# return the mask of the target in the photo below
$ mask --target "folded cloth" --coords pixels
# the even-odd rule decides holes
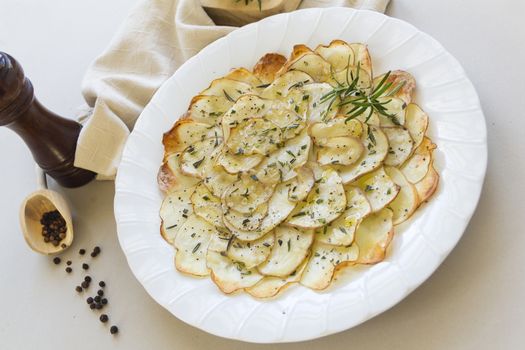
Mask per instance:
[[[141,0],[133,9],[108,47],[92,64],[85,75],[82,88],[84,97],[89,107],[78,142],[75,158],[75,166],[96,172],[103,178],[112,178],[116,174],[125,142],[138,117],[155,92],[165,80],[171,76],[180,65],[210,43],[237,28],[232,26],[217,26],[202,7],[199,0]],[[299,8],[344,6],[384,12],[390,0],[304,0],[300,3]]]

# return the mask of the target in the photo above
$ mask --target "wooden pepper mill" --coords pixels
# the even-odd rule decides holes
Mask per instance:
[[[25,76],[22,68],[16,60],[8,54],[0,52],[0,126],[6,126],[16,132],[25,142],[29,148],[36,162],[44,171],[61,185],[65,187],[79,187],[89,182],[95,177],[95,173],[87,170],[78,168],[73,166],[77,140],[82,126],[76,121],[60,117],[47,109],[35,98],[32,84]]]

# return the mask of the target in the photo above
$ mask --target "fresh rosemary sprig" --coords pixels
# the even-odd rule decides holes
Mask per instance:
[[[323,96],[319,102],[323,103],[330,101],[328,107],[324,113],[327,115],[334,102],[339,98],[339,106],[344,106],[350,104],[354,105],[352,109],[346,113],[346,122],[358,117],[366,112],[369,112],[364,122],[367,122],[375,112],[388,118],[396,125],[401,125],[395,114],[389,113],[386,107],[393,99],[383,101],[379,98],[392,96],[396,93],[404,86],[405,82],[401,82],[392,89],[393,82],[386,82],[390,76],[391,71],[387,72],[376,87],[369,93],[358,86],[361,71],[360,64],[358,63],[355,76],[352,71],[350,74],[351,82],[347,75],[346,82],[342,84],[334,78],[338,85],[331,91]],[[349,63],[346,69],[350,69]]]

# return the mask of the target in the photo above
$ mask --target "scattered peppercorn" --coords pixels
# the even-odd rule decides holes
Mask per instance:
[[[105,298],[102,298],[101,300],[101,304],[106,305],[108,302],[109,301]]]
[[[102,314],[99,319],[100,319],[101,322],[104,323],[108,321],[109,319],[107,315],[106,314]]]
[[[103,305],[101,304],[96,304],[96,309],[99,310],[103,308]]]
[[[81,286],[85,289],[89,288],[89,282],[85,281],[84,280],[81,284]]]
[[[88,304],[92,304],[94,301],[92,297],[88,297],[86,300],[86,301]]]
[[[88,275],[84,277],[84,280],[89,283],[92,281],[91,277]]]
[[[90,309],[92,309],[92,310],[96,308],[96,304],[95,303],[91,303],[90,305]]]
[[[104,281],[100,281],[99,284],[100,287],[104,288],[106,285]]]
[[[117,331],[119,331],[117,326],[114,325],[110,327],[110,332],[111,334],[115,334],[119,332]]]
[[[97,303],[99,303],[101,301],[101,297],[97,295],[97,296],[94,297],[94,301]]]
[[[65,263],[69,266],[72,264],[72,261],[69,260]]]
[[[84,289],[80,286],[76,286],[75,290],[79,293],[81,293],[83,290]]]
[[[59,257],[55,257],[53,260],[54,263],[58,265],[59,263],[60,265],[61,259]]]
[[[101,296],[101,298],[104,294],[103,290],[99,289],[97,292],[98,296]]]
[[[80,255],[84,255],[86,252],[86,250],[84,249],[80,249],[79,252]]]
[[[68,273],[71,273],[72,272],[72,268],[70,267],[68,267],[64,270]]]
[[[83,262],[82,267],[84,270],[88,270],[89,269],[89,265],[85,263],[84,264]]]

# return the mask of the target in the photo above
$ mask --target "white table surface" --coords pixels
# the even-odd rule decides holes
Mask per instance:
[[[428,281],[393,309],[351,330],[311,342],[274,346],[272,349],[471,349],[523,349],[525,342],[525,231],[523,227],[525,188],[525,94],[525,27],[522,21],[525,3],[517,0],[486,1],[482,0],[393,0],[387,14],[408,21],[436,38],[456,56],[466,69],[480,96],[488,123],[489,165],[484,189],[479,206],[462,240],[440,268]],[[133,277],[117,242],[112,206],[114,187],[112,182],[94,182],[82,188],[71,190],[57,189],[68,197],[75,213],[76,232],[74,245],[64,256],[62,265],[56,267],[49,258],[34,254],[26,246],[18,226],[18,205],[35,187],[32,159],[27,148],[12,131],[0,127],[0,202],[1,236],[5,239],[0,246],[0,348],[8,350],[29,349],[256,349],[264,347],[219,338],[185,325],[154,302]],[[81,103],[80,84],[83,73],[90,62],[104,48],[134,2],[130,0],[2,0],[0,7],[0,50],[9,52],[18,59],[33,82],[39,99],[49,108],[65,116],[73,116]],[[83,296],[77,295],[73,288],[82,280],[78,248],[92,249],[94,245],[102,246],[102,254],[91,262],[90,276],[107,281],[106,294],[109,299],[110,324],[117,324],[121,331],[118,337],[110,336],[107,325],[98,322],[98,314],[90,311]],[[66,275],[64,260],[73,259],[74,274]]]

